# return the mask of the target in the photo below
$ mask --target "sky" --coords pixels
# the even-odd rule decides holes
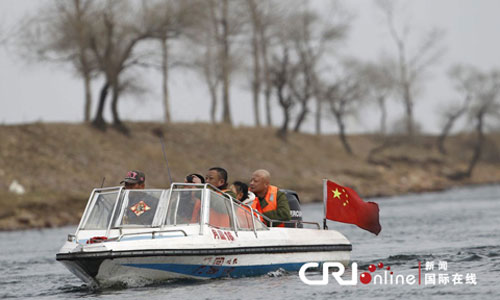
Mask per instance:
[[[499,55],[500,51],[500,17],[500,0],[415,0],[403,1],[407,10],[407,20],[413,24],[412,34],[416,38],[431,27],[441,28],[445,33],[442,43],[446,50],[440,61],[429,70],[423,92],[416,101],[415,114],[425,132],[438,133],[442,122],[439,113],[446,104],[458,99],[445,74],[452,64],[461,63],[474,65],[484,70],[500,67]],[[11,48],[0,48],[0,124],[12,124],[36,122],[81,122],[83,118],[83,82],[75,76],[70,67],[38,62],[26,62]],[[354,15],[349,36],[340,46],[339,54],[343,56],[353,56],[366,60],[376,61],[382,52],[394,55],[394,48],[380,14],[371,0],[339,1]],[[183,122],[208,121],[210,100],[206,87],[197,75],[187,71],[177,69],[172,71],[171,91],[173,120]],[[119,110],[123,119],[134,120],[161,121],[163,115],[161,97],[160,75],[149,71],[146,75],[148,84],[148,93],[140,96],[129,96],[122,100]],[[235,125],[253,125],[252,98],[248,84],[244,82],[245,74],[240,74],[231,89],[232,112]],[[36,1],[26,0],[0,0],[0,28],[7,31],[17,25],[25,15],[36,10],[37,6],[47,0]],[[356,118],[348,119],[348,132],[373,132],[378,125],[379,113],[375,105],[365,105]],[[401,117],[403,107],[401,102],[391,101],[389,105],[389,118],[391,122]],[[325,132],[336,132],[336,125],[331,119],[323,121]],[[272,118],[276,127],[280,124],[282,112],[274,108]],[[320,8],[327,7],[329,0],[312,0],[313,6]],[[305,125],[305,131],[313,131],[312,115]],[[94,103],[98,95],[99,81],[93,84]],[[105,117],[110,120],[110,114],[106,112]]]

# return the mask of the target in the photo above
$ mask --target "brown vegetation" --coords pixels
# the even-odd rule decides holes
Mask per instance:
[[[354,187],[363,197],[399,194],[443,189],[458,185],[500,182],[500,157],[496,154],[500,143],[500,134],[486,134],[482,156],[471,178],[454,181],[449,176],[465,169],[474,149],[469,144],[474,142],[474,135],[451,136],[447,141],[448,154],[442,155],[436,147],[436,137],[431,136],[415,138],[404,142],[395,137],[385,138],[386,143],[381,147],[381,137],[370,135],[350,135],[350,141],[356,151],[354,156],[347,154],[338,138],[332,135],[319,136],[291,132],[287,143],[278,138],[273,128],[233,128],[227,125],[213,125],[197,123],[164,125],[153,123],[128,123],[132,134],[128,137],[112,129],[104,133],[84,124],[36,124],[9,126],[0,126],[0,229],[13,229],[58,226],[77,223],[92,189],[101,185],[102,177],[106,177],[105,186],[116,186],[129,169],[137,168],[145,171],[148,187],[167,187],[169,183],[160,143],[153,130],[161,125],[165,134],[166,150],[174,180],[182,181],[185,175],[191,172],[204,173],[211,166],[223,166],[229,171],[230,181],[239,180],[247,181],[252,171],[259,168],[266,168],[273,174],[272,182],[281,187],[297,190],[303,202],[322,201],[322,179],[326,178]],[[16,195],[9,192],[9,186],[14,179],[27,189],[25,195]]]

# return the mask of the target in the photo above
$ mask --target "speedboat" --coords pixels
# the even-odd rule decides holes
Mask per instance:
[[[103,286],[129,282],[133,280],[152,282],[181,278],[198,279],[256,276],[279,270],[298,271],[302,265],[308,262],[320,263],[335,261],[345,265],[349,263],[352,246],[346,237],[337,231],[324,229],[317,223],[298,220],[288,221],[285,227],[272,227],[282,221],[270,220],[247,205],[242,204],[208,184],[173,183],[169,189],[126,190],[122,186],[93,189],[75,234],[70,234],[55,258],[87,284],[94,286]]]

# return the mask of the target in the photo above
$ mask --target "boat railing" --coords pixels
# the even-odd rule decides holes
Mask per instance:
[[[320,224],[317,222],[306,221],[296,220],[292,220],[286,221],[271,219],[257,211],[254,212],[258,214],[269,223],[269,227],[271,227],[276,223],[281,224],[279,223],[289,224],[293,224],[294,226],[294,228],[298,228],[298,225],[301,224],[306,224],[315,225],[320,231],[321,227]]]
[[[209,188],[223,195],[231,201],[232,205],[236,205],[242,207],[246,207],[252,212],[252,216],[258,215],[267,221],[270,227],[276,223],[293,224],[294,228],[298,228],[298,224],[304,224],[315,225],[320,231],[321,225],[317,222],[306,221],[296,220],[284,221],[271,219],[268,217],[253,209],[250,205],[241,203],[236,203],[234,199],[229,195],[220,190],[216,187],[208,183],[203,184],[173,183],[171,187],[172,189],[176,186],[190,186],[199,187],[203,186],[204,189]],[[254,230],[255,232],[255,224],[253,224]],[[234,214],[234,209],[233,212]]]
[[[200,184],[190,183],[172,183],[170,190],[180,189],[188,187],[195,188],[201,188],[205,191],[210,190],[214,191],[228,200],[231,206],[231,216],[230,220],[232,220],[232,229],[238,237],[238,227],[236,223],[236,214],[235,207],[239,207],[243,209],[247,208],[251,216],[252,224],[252,230],[257,238],[258,236],[258,230],[256,226],[257,222],[255,218],[259,212],[254,210],[250,205],[236,203],[233,197],[214,186],[209,183]],[[202,205],[201,208],[200,216],[204,215],[204,210],[208,208],[207,205]],[[200,227],[200,234],[204,233],[203,232],[203,226]],[[205,193],[205,200],[207,199],[208,193]],[[203,224],[203,222],[200,218],[200,224]],[[263,224],[267,231],[268,228]]]
[[[150,234],[152,235],[152,239],[155,239],[156,235],[161,233],[165,233],[180,232],[185,236],[187,236],[187,234],[184,230],[180,229],[174,229],[172,230],[154,230],[146,232],[141,232],[125,233],[121,233],[116,239],[116,241],[121,241],[122,238],[128,236],[141,235]]]
[[[216,227],[221,226],[216,224],[210,224],[210,214],[206,212],[211,210],[210,202],[215,201],[218,197],[222,197],[226,203],[229,226],[235,233],[238,237],[238,231],[253,231],[254,235],[258,238],[258,231],[267,230],[277,223],[292,224],[290,227],[298,228],[302,224],[316,225],[317,229],[321,229],[320,223],[315,222],[311,222],[299,220],[284,221],[271,219],[258,211],[253,209],[249,204],[238,203],[234,198],[208,183],[203,184],[183,183],[172,183],[169,190],[152,190],[148,189],[148,191],[161,191],[161,195],[158,198],[158,205],[151,225],[132,224],[118,224],[123,217],[125,208],[123,193],[127,195],[128,191],[124,190],[123,187],[115,187],[98,189],[94,189],[91,195],[84,214],[75,234],[68,238],[68,240],[76,240],[79,231],[84,228],[99,197],[93,197],[97,194],[102,195],[109,194],[108,200],[110,212],[109,221],[106,227],[105,237],[110,238],[112,230],[119,229],[119,236],[111,239],[120,240],[124,236],[129,235],[146,234],[151,233],[153,239],[157,233],[166,232],[172,232],[172,229],[165,230],[151,230],[152,229],[160,229],[166,224],[167,212],[171,209],[170,204],[173,191],[184,191],[188,188],[196,189],[201,192],[200,196],[201,204],[199,214],[199,218],[196,223],[200,225],[200,235],[204,234],[204,225],[207,224]],[[135,233],[122,233],[122,229],[131,228],[148,228],[152,231],[146,231]],[[178,199],[174,209],[177,214],[178,203]],[[178,224],[174,217],[172,225]],[[183,235],[187,235],[183,230]]]

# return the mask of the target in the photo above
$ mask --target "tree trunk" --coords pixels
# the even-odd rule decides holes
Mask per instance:
[[[294,127],[294,132],[299,132],[300,128],[303,123],[308,112],[307,105],[307,101],[302,101],[301,104],[301,110],[298,117]]]
[[[386,135],[387,131],[386,126],[387,114],[387,110],[385,104],[385,97],[383,96],[381,96],[377,98],[379,106],[381,112],[380,125],[380,132],[382,135]]]
[[[222,13],[222,21],[221,19],[222,27],[222,61],[223,93],[223,122],[229,125],[232,125],[232,121],[231,116],[229,99],[230,81],[230,54],[229,43],[228,4],[228,0],[223,0]]]
[[[316,98],[316,103],[315,122],[315,132],[317,136],[321,135],[321,116],[322,104],[321,100],[317,97]]]
[[[97,129],[105,130],[106,128],[106,123],[103,117],[104,106],[105,104],[110,84],[106,81],[102,87],[100,93],[98,106],[97,110],[96,115],[92,123],[94,127],[99,128]]]
[[[281,128],[279,129],[277,134],[278,136],[279,137],[284,140],[287,140],[288,130],[289,122],[290,118],[289,107],[283,107],[283,122]]]
[[[344,122],[342,118],[342,113],[334,113],[337,123],[339,130],[339,137],[343,146],[347,153],[352,155],[353,153],[352,149],[350,145],[347,140],[347,137],[345,131],[345,126]]]
[[[171,122],[171,118],[169,100],[169,93],[168,80],[169,76],[168,71],[168,55],[169,57],[168,48],[168,41],[166,37],[163,37],[161,41],[162,45],[162,74],[163,78],[162,83],[163,98],[164,110],[164,119],[165,123],[169,123]]]
[[[444,143],[446,138],[449,134],[454,124],[459,117],[464,114],[467,108],[466,104],[463,107],[448,116],[448,119],[437,141],[438,150],[443,154],[446,154],[446,150],[444,146]],[[466,99],[466,103],[467,105],[467,101]]]
[[[449,134],[454,123],[458,118],[461,114],[462,113],[458,114],[459,113],[450,115],[440,135],[439,136],[437,141],[438,149],[442,154],[446,154],[446,150],[444,146],[444,143],[446,138]]]
[[[413,103],[410,92],[410,88],[408,84],[405,84],[404,89],[404,97],[405,105],[406,119],[405,117],[406,123],[406,130],[409,137],[413,137],[414,135],[414,131],[413,110]]]
[[[118,104],[120,89],[119,85],[117,81],[116,81],[111,85],[112,91],[112,99],[111,108],[113,120],[113,127],[119,131],[127,135],[129,132],[128,128],[125,126],[119,117],[118,108]]]
[[[271,85],[266,83],[264,95],[265,95],[265,99],[266,119],[266,124],[268,127],[272,127],[273,126],[272,122],[271,113],[271,94],[272,90],[271,89]]]
[[[259,127],[261,126],[260,117],[260,107],[259,107],[261,87],[260,65],[259,36],[258,34],[260,26],[260,22],[258,14],[256,5],[254,0],[248,0],[249,7],[251,12],[253,29],[252,34],[252,49],[254,69],[253,75],[252,86],[253,101],[255,121],[256,126]]]
[[[216,117],[217,99],[217,89],[216,87],[209,84],[209,89],[211,100],[211,106],[210,115],[212,124],[215,124],[216,122]]]
[[[83,14],[81,10],[81,5],[80,0],[74,0],[73,2],[76,12],[76,24],[78,37],[79,57],[80,65],[81,63],[80,70],[82,77],[83,75],[84,83],[85,100],[84,107],[84,122],[89,122],[91,118],[92,95],[91,90],[91,78],[89,64],[87,59],[86,52],[87,46],[85,42],[84,30],[82,22],[82,18]]]
[[[84,120],[85,122],[89,122],[91,117],[92,95],[91,88],[91,81],[90,76],[87,71],[83,74],[84,80],[85,99],[84,110]]]
[[[214,125],[216,122],[216,116],[218,95],[217,91],[219,80],[216,68],[217,68],[216,63],[213,62],[214,58],[212,50],[213,49],[210,43],[210,37],[207,36],[205,39],[206,45],[205,43],[206,49],[204,56],[203,75],[206,83],[210,94],[211,99],[210,116],[211,121]]]
[[[259,101],[260,93],[260,82],[258,82],[258,79],[253,81],[253,101],[254,111],[255,123],[256,127],[260,127],[261,126],[260,117]]]
[[[477,120],[476,130],[477,136],[476,143],[474,147],[474,152],[466,172],[465,173],[466,177],[470,178],[472,175],[473,170],[479,160],[481,155],[483,142],[484,140],[483,128],[483,124],[484,112],[479,112],[476,118]]]
[[[261,26],[259,31],[260,37],[260,46],[261,54],[263,65],[264,85],[265,83],[264,90],[265,109],[266,119],[266,124],[268,127],[272,127],[271,108],[270,102],[271,102],[272,85],[269,67],[266,38],[265,37],[265,33],[264,26]]]

